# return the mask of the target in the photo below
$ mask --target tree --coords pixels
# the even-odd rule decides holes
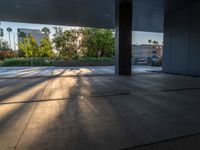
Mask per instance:
[[[115,39],[112,30],[104,29],[95,29],[85,28],[87,29],[82,29],[83,37],[82,45],[84,53],[86,56],[97,57],[102,57],[107,56],[105,57],[110,57],[114,55],[114,47]]]
[[[60,56],[66,60],[70,60],[82,56],[82,55],[92,57],[103,57],[105,56],[110,57],[114,55],[114,45],[115,41],[114,37],[113,32],[112,30],[100,29],[83,28],[81,29],[74,29],[63,31],[63,29],[59,27],[54,27],[55,31],[55,33],[53,36],[53,42],[56,49],[59,53],[59,57]]]
[[[24,53],[25,57],[38,57],[39,55],[39,47],[34,37],[30,34],[29,33],[28,37],[24,38],[24,40],[18,43],[20,44],[18,45],[20,50]]]
[[[12,31],[13,30],[9,27],[8,26],[7,31],[9,34],[9,45],[11,49],[11,41],[10,34]]]
[[[157,41],[153,41],[153,43],[152,41],[153,45],[158,45],[160,43]]]
[[[39,55],[40,57],[44,57],[53,58],[54,56],[54,54],[52,44],[49,38],[45,37],[41,40],[41,45],[39,47]]]
[[[40,47],[40,51],[41,57],[47,57],[51,58],[54,57],[54,53],[52,43],[49,37],[51,32],[49,28],[48,27],[44,27],[42,30],[42,31],[45,35],[45,37],[40,41],[41,43]]]
[[[54,39],[53,37],[53,42],[55,45],[56,50],[59,51],[64,47],[62,47],[63,45],[64,40],[63,35],[63,29],[60,27],[53,27],[54,31],[55,29],[55,34],[53,35]]]
[[[148,41],[149,44],[155,45],[154,46],[159,44],[159,42],[157,41],[152,41],[150,38]]]
[[[23,39],[23,40],[19,42],[19,53],[23,54],[26,57],[46,57],[51,58],[54,56],[53,47],[52,49],[52,44],[49,38],[45,37],[41,40],[41,44],[39,46],[37,43],[34,37],[30,33],[28,36]]]
[[[49,28],[48,27],[44,27],[42,30],[42,31],[45,35],[45,36],[49,38],[51,32]]]
[[[79,55],[80,43],[80,39],[79,39],[81,35],[80,30],[76,29],[74,29],[63,31],[62,28],[58,27],[54,27],[55,31],[55,34],[52,36],[54,36],[53,41],[55,43],[55,47],[58,52],[60,57],[66,60],[71,60],[78,57]]]
[[[22,43],[24,40],[27,36],[25,32],[21,31],[18,30],[18,37],[21,41]],[[24,57],[25,56],[25,52],[24,54],[23,50],[19,49],[18,52],[18,56],[20,57]]]
[[[148,43],[151,44],[152,42],[151,38],[150,40],[149,38]]]
[[[24,38],[26,38],[26,33],[22,31],[20,32],[18,32],[18,37],[22,39],[23,42]]]

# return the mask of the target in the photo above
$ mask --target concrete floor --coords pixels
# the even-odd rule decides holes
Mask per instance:
[[[54,150],[107,150],[130,149],[140,149],[139,145],[148,144],[194,134],[200,133],[200,78],[182,76],[157,73],[151,70],[136,73],[134,76],[121,76],[94,74],[87,76],[81,75],[65,76],[61,73],[56,76],[49,77],[41,76],[26,78],[29,76],[15,76],[11,74],[0,78],[0,150]],[[98,66],[96,70],[98,73]]]
[[[0,70],[0,78],[5,77],[30,77],[35,76],[33,77],[50,76],[68,76],[87,75],[114,75],[114,66],[100,66],[98,67],[1,67]],[[154,71],[160,71],[163,69],[160,67],[142,66],[133,66],[132,69],[134,73],[146,73]]]

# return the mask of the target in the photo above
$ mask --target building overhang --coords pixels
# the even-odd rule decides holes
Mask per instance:
[[[60,25],[79,26],[85,27],[108,28],[115,29],[115,0],[0,0],[0,20],[5,21],[22,22],[29,23],[52,24]],[[192,3],[196,1],[194,0],[176,0],[133,0],[133,30],[140,31],[163,32],[164,16],[165,13],[169,13],[179,8]]]

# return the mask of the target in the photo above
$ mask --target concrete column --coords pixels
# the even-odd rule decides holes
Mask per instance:
[[[128,1],[118,0],[116,0],[116,43],[115,66],[115,70],[116,74],[121,75],[131,75],[132,57],[132,0]]]

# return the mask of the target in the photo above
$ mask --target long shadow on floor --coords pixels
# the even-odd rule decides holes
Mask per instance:
[[[155,142],[155,140],[160,140],[164,138],[171,138],[175,136],[180,136],[183,134],[189,134],[189,132],[198,132],[199,130],[200,122],[196,121],[195,119],[199,118],[199,112],[197,108],[199,103],[198,97],[190,98],[190,107],[184,93],[167,93],[163,92],[157,93],[149,93],[138,95],[130,95],[102,97],[81,97],[82,93],[81,92],[84,88],[83,83],[85,79],[84,77],[77,77],[75,82],[69,90],[68,97],[73,97],[73,99],[68,99],[61,101],[39,103],[37,109],[29,123],[18,145],[17,149],[35,149],[39,147],[41,150],[54,149],[68,149],[72,150],[81,149],[93,149],[97,150],[99,149],[110,150],[121,149],[139,144],[144,144],[150,142]],[[94,86],[89,85],[87,89],[88,91],[93,90]]]

